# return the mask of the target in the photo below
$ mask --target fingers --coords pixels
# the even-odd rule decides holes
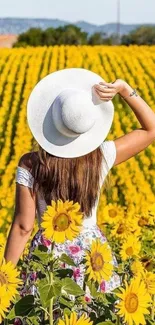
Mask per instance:
[[[111,88],[106,88],[102,86],[104,85],[94,85],[94,87],[97,91],[105,93],[110,93],[115,89]]]
[[[98,96],[101,100],[108,101],[113,99],[111,98],[113,98],[115,94],[114,93],[108,94],[110,93],[105,93],[101,92],[96,89],[95,90],[95,91]]]
[[[109,88],[115,88],[115,85],[112,83],[108,83],[104,81],[105,82],[101,82],[98,84],[105,86],[107,86]]]
[[[111,83],[103,82],[98,83],[100,84],[95,84],[94,87],[95,90],[97,95],[99,96],[101,100],[107,101],[112,100],[112,99],[115,95],[115,86]]]
[[[109,89],[103,88],[103,85],[102,88],[102,91],[98,89],[101,89],[101,88],[97,87],[94,87],[96,93],[100,98],[102,100],[111,100],[115,95],[114,89]]]

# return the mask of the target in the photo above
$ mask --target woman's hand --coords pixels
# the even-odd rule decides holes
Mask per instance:
[[[120,79],[116,79],[115,82],[111,83],[103,82],[98,83],[100,84],[96,84],[92,87],[94,87],[96,93],[100,99],[100,100],[107,101],[112,100],[115,95],[117,94],[121,94],[127,83],[124,80]]]

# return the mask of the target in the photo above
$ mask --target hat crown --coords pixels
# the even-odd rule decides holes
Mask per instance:
[[[52,114],[55,126],[59,132],[67,136],[72,137],[76,137],[86,132],[91,128],[92,128],[96,120],[95,115],[95,106],[93,103],[92,98],[90,93],[81,89],[68,88],[61,91],[56,98],[52,106],[53,109]]]

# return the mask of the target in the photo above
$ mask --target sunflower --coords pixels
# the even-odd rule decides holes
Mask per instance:
[[[136,236],[132,235],[130,235],[130,237],[129,235],[127,239],[122,245],[122,247],[120,251],[120,255],[123,261],[124,259],[124,261],[134,256],[139,256],[139,253],[141,248],[141,244]]]
[[[89,251],[86,251],[86,256],[85,254],[86,261],[85,266],[86,264],[86,274],[89,274],[88,279],[90,280],[92,279],[96,281],[100,284],[102,280],[107,280],[107,281],[111,278],[113,271],[114,268],[112,262],[112,255],[111,250],[107,242],[103,243],[101,243],[99,239],[92,241],[92,243]]]
[[[149,314],[151,312],[147,309],[150,307],[151,299],[151,295],[147,292],[145,284],[141,277],[137,277],[132,279],[130,284],[129,286],[126,280],[125,283],[125,289],[121,287],[120,289],[121,293],[116,293],[116,294],[121,300],[120,302],[116,304],[116,308],[118,308],[117,314],[124,318],[125,322],[129,325],[142,325],[146,324],[144,316],[145,314]]]
[[[144,214],[136,214],[135,217],[137,218],[137,222],[138,226],[142,227],[150,225],[154,225],[153,217],[150,215],[149,215],[148,211],[144,212],[142,213]]]
[[[1,325],[2,321],[5,317],[5,312],[8,312],[8,309],[10,305],[10,300],[7,294],[5,287],[0,285],[0,323]]]
[[[119,220],[123,219],[124,213],[124,212],[123,208],[115,203],[114,204],[110,203],[109,203],[102,209],[101,210],[102,213],[101,214],[99,217],[98,222],[100,224],[106,224],[104,223],[112,224],[116,224]]]
[[[58,243],[62,243],[67,239],[72,240],[76,237],[77,237],[80,232],[82,223],[83,215],[83,213],[79,211],[81,206],[77,203],[73,204],[73,201],[67,201],[63,203],[62,200],[58,200],[57,202],[51,201],[51,206],[47,206],[47,208],[42,217],[43,221],[42,220],[41,226],[45,229],[43,233],[47,239],[51,239],[56,242]]]
[[[121,220],[117,223],[111,231],[110,237],[112,238],[115,237],[121,240],[127,239],[129,235],[134,234],[135,236],[139,236],[141,233],[141,227],[137,226],[137,221],[135,219],[127,218],[128,219]]]
[[[136,276],[142,274],[143,274],[144,270],[144,268],[141,262],[142,261],[136,260],[134,260],[131,265],[130,268],[134,276]]]
[[[150,271],[152,271],[154,269],[155,265],[154,259],[153,255],[152,257],[150,257],[146,255],[142,257],[140,258],[142,259],[140,259],[143,266],[145,270]]]
[[[63,320],[59,319],[58,325],[92,325],[93,323],[94,322],[90,321],[90,318],[88,318],[83,314],[78,320],[77,315],[74,311],[70,314],[70,318],[69,319],[68,315],[65,315],[65,320]]]
[[[7,264],[4,258],[3,260],[3,262],[0,266],[0,286],[3,286],[5,289],[7,293],[9,299],[11,300],[15,295],[16,294],[18,294],[18,291],[17,291],[19,284],[23,283],[22,282],[22,280],[18,278],[20,272],[17,271],[14,265],[10,260]]]
[[[155,295],[155,275],[154,273],[145,271],[145,273],[143,275],[143,279],[145,283],[146,287],[148,293]]]

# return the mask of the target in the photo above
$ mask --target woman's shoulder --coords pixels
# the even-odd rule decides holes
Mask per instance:
[[[32,152],[28,152],[22,155],[19,160],[18,165],[18,167],[21,167],[25,169],[29,172],[31,173],[32,172],[32,168],[35,163],[37,162],[38,158],[38,152],[36,151]]]
[[[27,152],[20,157],[16,171],[15,181],[18,183],[28,187],[33,188],[34,179],[33,168],[35,165],[37,161],[37,152]]]
[[[102,152],[103,150],[104,157],[107,163],[109,170],[113,167],[116,157],[116,146],[114,140],[104,140],[106,141],[102,142],[101,146]]]

